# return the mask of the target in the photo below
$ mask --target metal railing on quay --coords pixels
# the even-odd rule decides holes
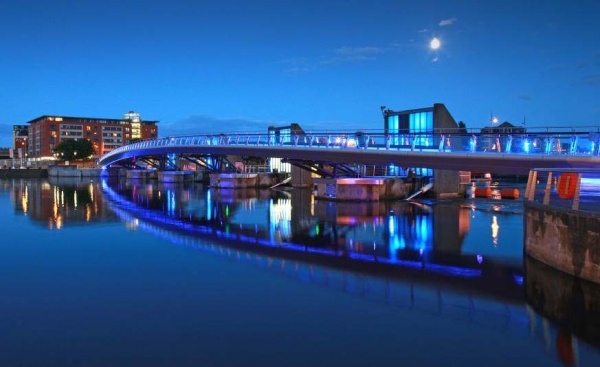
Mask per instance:
[[[544,205],[549,205],[569,208],[573,210],[584,210],[596,212],[600,212],[600,169],[544,168],[533,168],[529,173],[525,194],[525,199],[530,201],[542,203]],[[541,189],[537,188],[541,185]]]

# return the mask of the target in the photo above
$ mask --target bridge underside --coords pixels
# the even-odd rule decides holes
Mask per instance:
[[[146,156],[142,155],[138,155],[121,159],[112,163],[130,169],[145,169],[149,166],[156,169],[163,170],[178,170],[177,164],[177,160],[171,161],[167,155],[152,154]],[[177,157],[194,164],[211,173],[235,173],[239,171],[232,162],[225,156],[212,156],[208,154],[182,154]]]

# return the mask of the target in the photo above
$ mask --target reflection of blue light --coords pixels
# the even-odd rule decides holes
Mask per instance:
[[[178,156],[174,153],[167,155],[167,164],[171,167],[176,167],[177,157]]]
[[[422,240],[425,245],[428,243],[429,234],[428,227],[428,217],[421,217],[421,232]]]
[[[477,262],[480,264],[482,264],[483,260],[483,256],[478,254],[476,258],[477,258]]]
[[[519,285],[523,285],[524,278],[523,277],[523,276],[518,275],[514,274],[513,275],[515,282]]]
[[[171,214],[174,213],[175,209],[175,197],[174,193],[170,190],[167,190],[167,212]]]
[[[525,153],[529,153],[530,151],[530,143],[528,139],[525,139],[523,145],[523,149]]]
[[[207,220],[209,220],[209,222],[212,218],[212,204],[211,191],[209,188],[207,191],[207,197],[206,201],[207,205]]]
[[[174,243],[188,245],[198,249],[196,233],[212,237],[221,238],[244,243],[249,246],[259,245],[291,251],[320,254],[335,257],[341,256],[339,251],[326,248],[318,248],[287,242],[277,242],[257,237],[242,235],[241,233],[229,232],[236,229],[225,224],[224,230],[208,225],[192,224],[178,220],[159,211],[134,206],[115,192],[103,181],[102,186],[107,197],[115,204],[112,208],[121,219],[128,221],[132,218],[139,218],[139,227],[169,239]],[[436,264],[424,263],[420,260],[416,261],[380,258],[375,255],[350,252],[343,255],[351,259],[369,262],[385,263],[405,267],[419,269],[426,271],[462,277],[477,277],[482,275],[481,270]],[[223,249],[228,249],[227,245],[213,245],[212,252],[223,252]],[[393,243],[397,246],[404,247],[404,238],[396,236]],[[176,197],[168,193],[167,197],[174,201]],[[418,253],[423,254],[423,248]],[[203,244],[207,239],[202,239]],[[258,231],[256,224],[254,229]]]
[[[389,230],[390,236],[393,236],[395,233],[395,220],[396,218],[392,216],[391,215],[388,219]]]

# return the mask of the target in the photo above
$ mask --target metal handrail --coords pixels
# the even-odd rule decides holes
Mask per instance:
[[[498,154],[537,154],[546,155],[599,156],[600,132],[589,131],[585,132],[573,129],[569,131],[553,131],[546,130],[535,133],[531,131],[515,133],[470,133],[463,129],[437,129],[418,133],[400,132],[389,134],[382,130],[374,131],[332,132],[326,131],[284,135],[268,135],[257,133],[240,133],[189,135],[175,136],[137,142],[116,149],[104,155],[101,160],[128,151],[161,147],[240,146],[258,146],[295,147],[319,149],[350,149],[434,152],[456,152]]]

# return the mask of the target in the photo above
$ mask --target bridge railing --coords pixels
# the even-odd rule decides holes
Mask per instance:
[[[600,128],[545,129],[511,132],[469,132],[468,130],[455,128],[418,132],[399,131],[392,133],[379,130],[349,131],[320,131],[297,134],[278,135],[263,133],[237,133],[175,136],[137,142],[114,150],[106,154],[103,159],[113,155],[132,150],[167,147],[218,146],[257,146],[294,147],[324,149],[352,149],[375,150],[454,152],[489,154],[526,154],[599,156]]]
[[[567,207],[573,210],[585,210],[589,211],[600,212],[600,169],[575,169],[567,168],[561,169],[539,168],[535,168],[530,171],[526,188],[525,195],[526,200],[538,202],[544,205],[562,206]]]

